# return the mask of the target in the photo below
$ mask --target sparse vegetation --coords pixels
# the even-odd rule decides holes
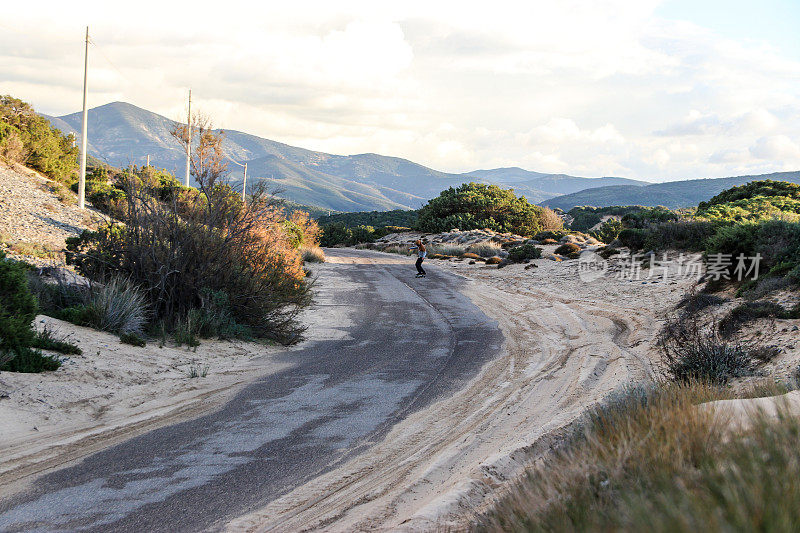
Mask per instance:
[[[19,241],[8,243],[8,249],[19,255],[37,258],[41,259],[54,260],[58,258],[60,253],[58,249],[37,242]]]
[[[683,382],[700,381],[723,384],[733,378],[751,375],[759,365],[774,358],[779,351],[776,347],[765,346],[754,338],[740,337],[723,339],[720,335],[718,326],[714,320],[706,322],[696,313],[683,313],[669,319],[660,333],[658,344],[662,354],[661,371],[664,377],[670,380]]]
[[[759,319],[766,318],[774,319],[777,318],[792,318],[792,314],[779,305],[772,302],[754,301],[743,303],[730,311],[719,323],[719,331],[725,337],[729,337],[739,332],[742,326]]]
[[[192,361],[189,366],[187,373],[187,376],[192,379],[197,378],[205,378],[207,375],[209,369],[208,365],[201,365],[196,361]]]
[[[39,331],[36,332],[32,346],[39,349],[58,352],[67,355],[78,355],[82,354],[82,350],[74,344],[66,340],[66,337],[58,335],[50,326],[47,325]]]
[[[757,419],[751,431],[741,438],[729,438],[726,425],[719,423],[711,410],[698,409],[697,404],[710,400],[731,398],[729,391],[701,383],[682,383],[630,389],[612,397],[587,415],[574,435],[556,452],[532,469],[476,528],[480,531],[726,531],[783,531],[800,522],[800,494],[796,489],[800,469],[796,446],[800,423],[795,416],[783,416],[776,420]]]

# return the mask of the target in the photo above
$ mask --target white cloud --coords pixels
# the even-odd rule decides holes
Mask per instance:
[[[800,65],[762,44],[725,39],[688,22],[660,20],[653,14],[659,0],[619,0],[522,3],[500,0],[490,4],[412,1],[400,3],[365,1],[270,3],[258,5],[230,0],[226,5],[200,3],[187,13],[182,5],[147,0],[125,9],[108,2],[42,3],[35,9],[19,3],[4,8],[5,20],[15,20],[14,28],[0,27],[0,90],[31,101],[44,112],[62,114],[79,109],[82,77],[82,25],[89,21],[96,46],[91,49],[90,104],[125,100],[177,119],[190,86],[196,101],[220,126],[246,131],[288,143],[335,153],[378,152],[405,157],[441,170],[461,171],[496,166],[524,166],[533,170],[590,175],[623,175],[655,180],[769,171],[800,164],[793,139],[800,138]]]
[[[785,135],[775,135],[761,138],[750,148],[750,153],[756,158],[774,161],[779,164],[786,163],[793,163],[800,164],[800,146]]]

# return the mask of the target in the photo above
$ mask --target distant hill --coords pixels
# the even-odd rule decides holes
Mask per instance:
[[[546,174],[522,169],[518,167],[478,170],[463,174],[466,176],[474,176],[491,183],[497,183],[513,187],[518,194],[523,194],[531,201],[537,203],[547,199],[584,190],[590,188],[619,185],[638,186],[648,185],[648,182],[618,177],[609,177],[591,178],[579,177],[562,174]]]
[[[645,183],[621,178],[588,178],[534,172],[516,168],[481,170],[461,174],[443,173],[404,159],[373,154],[342,156],[307,150],[234,130],[225,130],[225,155],[239,163],[248,162],[249,179],[265,180],[284,197],[295,202],[336,211],[362,211],[418,208],[446,188],[471,181],[491,183],[514,188],[534,203],[590,187],[621,184],[640,185]],[[124,102],[114,102],[89,110],[89,154],[114,166],[143,165],[149,153],[152,164],[181,176],[184,157],[181,147],[169,134],[173,120]],[[79,133],[81,121],[80,112],[58,117],[47,117],[53,125],[65,132]],[[228,165],[234,185],[241,183],[242,169],[234,165]]]
[[[552,208],[560,208],[566,211],[577,206],[590,206],[601,207],[617,205],[632,205],[653,206],[662,205],[673,209],[697,206],[701,201],[705,201],[727,189],[753,181],[767,179],[790,182],[800,184],[800,171],[711,179],[700,179],[653,184],[642,186],[620,185],[598,187],[560,196],[546,200],[542,204]]]

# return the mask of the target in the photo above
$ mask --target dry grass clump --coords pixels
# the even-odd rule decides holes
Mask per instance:
[[[712,411],[697,409],[697,403],[726,397],[726,391],[699,382],[630,389],[591,411],[578,431],[562,449],[528,472],[475,528],[481,531],[713,531],[794,531],[800,523],[800,463],[797,452],[800,422],[796,417],[784,416],[776,421],[758,420],[749,434],[741,438],[726,438],[726,421],[714,417]]]
[[[556,248],[554,252],[556,254],[564,256],[571,259],[577,259],[579,256],[582,250],[580,246],[574,243],[565,243]]]
[[[90,325],[101,330],[116,333],[140,335],[143,331],[149,314],[147,296],[130,280],[122,278],[115,278],[105,284],[95,287],[88,294],[82,312],[83,319]]]
[[[18,241],[13,243],[9,243],[9,249],[13,252],[20,255],[42,259],[57,260],[60,255],[60,250],[53,247],[34,242],[22,241]]]
[[[437,254],[441,256],[460,257],[466,253],[466,247],[455,244],[438,244],[434,245],[428,245],[427,250],[429,255]]]
[[[321,248],[317,246],[309,247],[301,246],[299,251],[304,262],[317,263],[324,263],[326,259],[324,252]]]
[[[403,255],[411,255],[412,251],[409,248],[409,246],[392,245],[386,247],[381,250],[384,252],[389,253],[393,253]]]
[[[758,366],[773,359],[779,352],[779,348],[763,345],[758,337],[741,335],[723,338],[718,324],[714,317],[705,315],[692,308],[703,304],[705,300],[689,298],[682,313],[669,317],[660,333],[657,343],[662,353],[661,368],[662,374],[665,378],[676,381],[700,380],[723,384],[733,378],[752,375],[756,372]]]
[[[467,251],[476,254],[481,257],[488,258],[496,256],[500,256],[503,250],[500,244],[488,241],[473,244],[468,247]]]

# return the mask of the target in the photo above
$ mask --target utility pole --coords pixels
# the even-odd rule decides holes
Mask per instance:
[[[244,165],[244,176],[243,181],[242,198],[243,204],[245,201],[246,188],[247,172],[247,162],[245,162]]]
[[[147,154],[146,159],[146,167],[150,167],[150,154]]]
[[[85,190],[87,149],[88,125],[87,95],[88,91],[88,59],[89,29],[87,25],[85,39],[85,55],[83,97],[82,128],[81,140],[79,184],[78,195],[78,202],[80,210],[85,208]]]
[[[189,187],[190,183],[190,169],[191,147],[192,134],[191,119],[191,89],[189,89],[188,109],[187,120],[187,136],[186,157],[185,180],[184,186]]]

